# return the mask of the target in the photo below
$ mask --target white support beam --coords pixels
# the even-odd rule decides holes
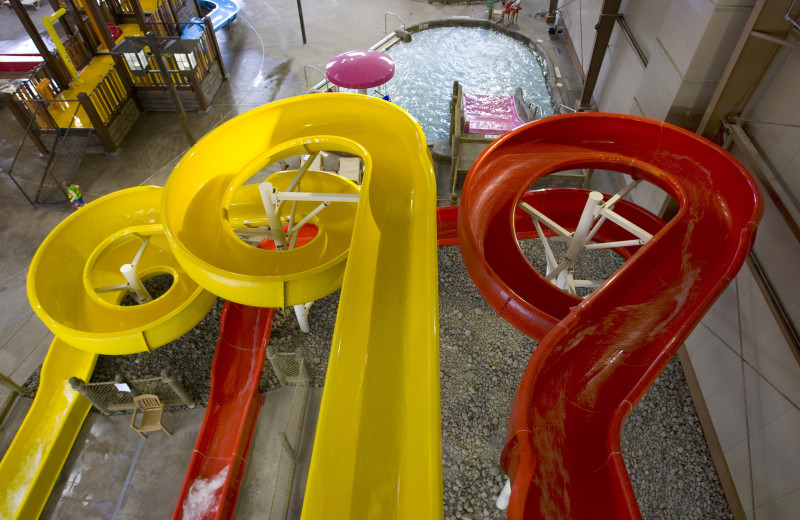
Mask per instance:
[[[549,228],[558,234],[565,237],[571,236],[571,233],[564,228],[553,221],[542,213],[525,202],[518,204],[522,209],[534,218],[539,220]]]
[[[648,242],[653,236],[643,229],[621,216],[611,210],[603,208],[599,211],[601,215],[606,217],[613,222],[627,230],[636,236]]]
[[[613,242],[597,243],[589,244],[585,245],[585,249],[589,250],[598,249],[606,249],[624,247],[633,247],[643,245],[648,241],[644,239],[634,239],[630,240]]]
[[[299,201],[322,202],[344,202],[357,203],[359,199],[359,194],[337,193],[296,192],[277,192],[275,193],[277,200],[281,203],[287,201]]]

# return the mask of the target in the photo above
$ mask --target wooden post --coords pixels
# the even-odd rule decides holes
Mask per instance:
[[[178,21],[177,13],[175,12],[173,4],[171,0],[165,0],[169,10],[172,16],[172,20],[174,23],[174,28],[168,32],[172,35],[175,32],[177,32],[177,36],[180,36],[180,27]]]
[[[208,103],[204,92],[202,88],[202,85],[198,79],[195,70],[192,70],[189,74],[189,78],[191,86],[194,91],[200,107],[200,111],[204,111],[208,110]]]
[[[58,86],[62,90],[66,90],[69,86],[71,79],[62,65],[50,51],[42,39],[36,27],[32,22],[20,0],[9,0],[11,7],[17,15],[23,26],[39,52]]]
[[[111,412],[100,403],[92,399],[90,393],[86,390],[85,386],[85,382],[78,378],[73,377],[69,379],[69,383],[73,390],[77,392],[86,399],[96,408],[104,415],[109,416]]]
[[[78,93],[78,100],[92,123],[94,130],[98,135],[107,153],[114,153],[118,148],[116,144],[113,140],[104,122],[95,108],[89,96],[85,93]]]
[[[216,38],[215,34],[211,20],[207,17],[204,17],[204,22],[206,29],[206,33],[213,47],[215,53],[218,59],[222,74],[224,78],[228,80],[229,76],[226,70],[220,49],[218,42]]]
[[[31,121],[29,117],[26,117],[27,113],[21,110],[17,103],[14,100],[11,94],[5,93],[0,93],[0,98],[7,107],[22,126],[23,128],[27,129],[28,135],[42,154],[47,154],[51,153],[41,140],[37,132],[31,128]]]
[[[120,79],[125,86],[127,94],[133,99],[140,112],[144,112],[145,110],[143,105],[138,95],[138,92],[134,81],[127,66],[121,56],[117,55],[114,55],[115,61]]]
[[[148,29],[145,18],[143,9],[139,0],[130,0],[130,3],[133,9],[134,15],[142,33],[147,33]]]
[[[77,23],[78,29],[90,49],[93,57],[97,55],[97,48],[99,44],[97,37],[91,29],[87,25],[83,18],[79,13],[75,5],[74,0],[66,0],[65,2],[66,10],[73,15]]]
[[[113,18],[113,22],[118,25],[122,22],[122,9],[119,3],[119,0],[105,0],[106,4],[109,8],[109,11]]]
[[[545,18],[545,23],[550,25],[555,23],[556,13],[555,11],[558,9],[558,0],[550,0],[548,11]]]
[[[101,42],[101,46],[105,46],[105,50],[109,51],[116,45],[111,35],[102,12],[99,7],[97,0],[82,0],[86,8],[87,13],[94,22],[96,29],[100,34]]]
[[[174,376],[168,370],[164,369],[160,373],[162,381],[169,385],[172,390],[181,398],[185,405],[191,408],[195,408],[196,405],[194,401]]]

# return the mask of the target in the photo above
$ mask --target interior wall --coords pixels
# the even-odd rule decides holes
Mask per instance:
[[[795,520],[800,510],[800,443],[796,442],[800,426],[800,364],[766,302],[753,274],[746,265],[686,342],[687,351],[747,518],[763,520]],[[594,95],[599,110],[639,115],[666,121],[695,130],[753,7],[755,0],[624,0],[620,8],[649,63],[643,68],[617,25],[614,29]],[[771,176],[782,188],[793,211],[800,211],[800,49],[782,49],[741,115],[745,127],[772,169]],[[764,195],[765,210],[754,249],[797,328],[800,322],[800,244],[773,203]],[[602,0],[566,0],[563,4],[564,19],[584,71],[588,66]],[[656,213],[659,209],[658,193],[645,191],[633,199]]]
[[[731,375],[717,390],[707,382],[704,394],[743,505],[749,517],[764,520],[796,519],[800,510],[800,444],[796,441],[800,428],[800,358],[790,345],[767,307],[751,273],[744,269],[737,279],[738,286],[731,289],[706,318],[687,348],[694,350],[695,370],[713,369],[713,381],[720,381]],[[783,48],[779,52],[741,116],[740,120],[771,170],[767,177],[782,194],[783,202],[795,216],[800,213],[800,92],[796,85],[800,80],[800,49]],[[800,243],[762,185],[761,190],[765,205],[764,216],[758,230],[754,250],[783,304],[788,317],[796,329],[800,328]],[[734,147],[731,152],[747,164],[747,156]],[[796,34],[787,39],[794,43],[800,41]],[[734,311],[738,311],[739,320],[731,321]]]
[[[694,130],[703,114],[730,54],[751,11],[754,0],[627,0],[622,2],[620,10],[649,63],[644,69],[619,26],[615,25],[593,96],[600,111],[638,115],[665,121]],[[581,67],[586,71],[590,62],[602,0],[561,1],[564,21]],[[666,201],[664,193],[654,190],[642,189],[633,194],[634,201],[656,214],[663,212]]]

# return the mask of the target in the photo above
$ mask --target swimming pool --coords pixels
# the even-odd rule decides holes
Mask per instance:
[[[522,88],[526,103],[540,106],[537,117],[553,115],[553,105],[547,85],[546,69],[543,59],[529,46],[507,35],[492,29],[451,25],[426,28],[424,23],[419,31],[413,32],[411,43],[398,42],[384,51],[396,61],[395,75],[382,89],[397,104],[405,109],[420,122],[429,143],[448,139],[450,119],[450,101],[454,80],[461,82],[465,93],[480,94],[511,95],[517,87]]]

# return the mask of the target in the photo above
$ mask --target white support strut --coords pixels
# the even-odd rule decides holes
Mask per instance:
[[[286,239],[283,231],[282,224],[277,209],[276,191],[270,182],[263,182],[259,184],[259,190],[269,223],[268,234],[275,244],[276,250],[281,251],[286,249]]]

